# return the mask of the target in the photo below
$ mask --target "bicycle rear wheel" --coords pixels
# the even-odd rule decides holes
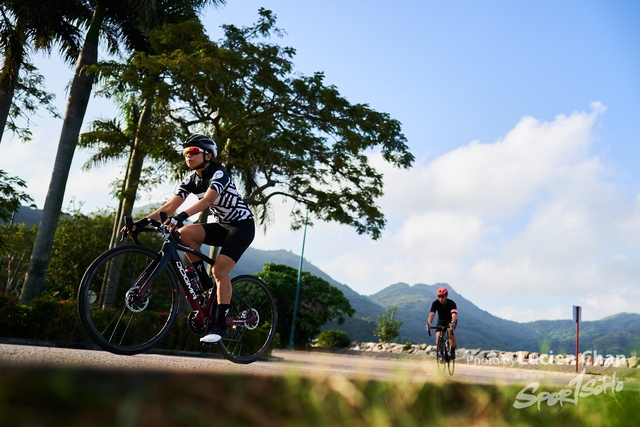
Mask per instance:
[[[115,248],[106,252],[96,259],[85,272],[78,291],[78,308],[80,321],[90,338],[100,347],[115,354],[130,355],[148,351],[166,337],[177,316],[180,302],[176,276],[170,268],[166,268],[152,284],[144,298],[137,298],[137,290],[146,282],[159,258],[159,254],[146,247],[130,245]]]
[[[449,374],[452,375],[454,374],[455,366],[455,358],[451,358],[451,356],[447,365]]]
[[[242,275],[231,279],[233,291],[230,310],[227,323],[234,322],[229,327],[229,336],[218,342],[218,348],[225,358],[235,363],[247,364],[256,361],[268,350],[276,334],[277,320],[277,309],[274,297],[266,285],[256,277],[248,275]],[[253,319],[249,322],[244,322],[249,318]]]

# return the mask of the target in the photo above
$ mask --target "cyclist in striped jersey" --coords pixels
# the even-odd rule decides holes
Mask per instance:
[[[254,219],[251,211],[238,192],[230,176],[224,168],[213,161],[217,154],[217,146],[213,140],[203,134],[193,134],[183,143],[185,162],[193,172],[178,187],[174,196],[164,205],[147,217],[135,223],[135,227],[147,225],[149,219],[159,220],[159,212],[164,212],[171,216],[181,206],[189,194],[195,194],[199,201],[168,219],[167,224],[170,231],[181,227],[180,236],[191,248],[199,250],[202,244],[222,247],[213,268],[213,273],[217,286],[218,311],[216,324],[200,341],[213,344],[228,335],[226,322],[232,291],[229,273],[253,240],[255,233]],[[206,272],[204,262],[193,255],[186,254],[196,270],[201,282],[205,288],[212,286],[211,279]],[[216,221],[212,223],[183,225],[185,219],[209,208]]]

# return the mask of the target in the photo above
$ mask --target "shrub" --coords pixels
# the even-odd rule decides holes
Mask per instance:
[[[346,332],[337,330],[328,330],[321,333],[318,337],[318,346],[325,348],[346,348],[351,344],[351,340]]]
[[[387,343],[394,339],[400,335],[399,330],[405,320],[401,320],[395,319],[395,316],[398,306],[396,306],[391,309],[388,309],[384,314],[378,315],[378,321],[376,330],[374,331],[374,335],[379,338],[380,343]]]

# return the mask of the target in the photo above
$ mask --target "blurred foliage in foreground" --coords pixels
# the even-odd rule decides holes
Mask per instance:
[[[352,380],[339,376],[317,378],[228,375],[91,370],[19,368],[15,366],[0,366],[0,425],[25,426],[37,425],[58,426],[181,426],[204,425],[229,426],[422,426],[426,425],[443,426],[625,426],[640,425],[640,392],[627,390],[581,398],[577,405],[556,403],[551,407],[544,401],[539,411],[536,405],[517,410],[513,405],[522,385],[502,388],[455,383],[428,384],[411,381],[387,382]]]

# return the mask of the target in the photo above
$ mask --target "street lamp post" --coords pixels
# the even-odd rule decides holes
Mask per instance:
[[[298,308],[300,291],[303,260],[306,237],[306,233],[308,220],[308,208],[306,214],[304,227],[302,247],[299,265],[296,291],[292,321],[289,345],[288,348],[293,350],[294,344],[294,340],[295,322],[297,314]]]

